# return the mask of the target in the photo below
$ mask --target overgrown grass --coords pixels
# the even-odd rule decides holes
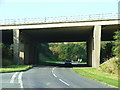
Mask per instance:
[[[0,72],[4,73],[5,72],[9,72],[22,71],[27,70],[33,67],[32,65],[10,65],[12,66],[7,66],[0,68]]]
[[[102,82],[112,85],[118,87],[118,76],[116,75],[111,74],[107,73],[106,73],[95,68],[73,68],[73,70],[77,73],[82,76],[84,76],[91,79]]]
[[[120,59],[119,61],[117,57],[114,57],[108,60],[102,64],[100,66],[98,69],[104,72],[114,74],[118,74],[118,70],[120,70]]]

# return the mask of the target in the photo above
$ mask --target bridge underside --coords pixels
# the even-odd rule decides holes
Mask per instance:
[[[20,32],[25,34],[33,38],[35,40],[33,41],[44,42],[66,42],[64,41],[69,42],[75,42],[79,41],[77,42],[87,41],[89,37],[91,34],[92,33],[93,33],[94,26],[85,26],[81,27],[72,27],[56,28],[52,28],[36,29],[21,29]],[[113,38],[114,32],[118,29],[118,25],[109,25],[111,26],[107,25],[109,26],[102,26],[101,29],[101,40],[103,41],[107,41],[114,40]],[[8,43],[12,43],[13,41],[13,31],[11,30],[4,30],[2,33],[2,41]]]
[[[100,62],[100,44],[101,40],[103,41],[107,41],[114,40],[113,38],[114,32],[118,29],[118,25],[109,25],[101,26],[98,25],[94,26],[88,26],[70,27],[64,27],[50,28],[34,29],[30,29],[8,30],[4,30],[2,33],[2,42],[7,43],[14,43],[14,60],[17,62],[15,63],[33,64],[37,63],[37,59],[39,58],[40,47],[39,49],[40,43],[45,42],[49,42],[47,43],[54,42],[79,42],[86,41],[87,43],[87,49],[88,61],[88,65],[94,67],[98,67]]]

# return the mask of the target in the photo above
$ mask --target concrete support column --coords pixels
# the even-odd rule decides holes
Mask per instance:
[[[93,27],[95,28],[94,29],[93,32],[90,36],[87,43],[88,57],[88,65],[96,68],[99,66],[100,62],[100,52],[101,38],[101,26],[97,25]]]
[[[36,46],[35,51],[35,55],[34,53],[35,57],[34,55],[35,59],[34,57],[35,61],[35,62],[33,63],[38,64],[38,61],[39,57],[38,59],[39,55],[39,51]]]
[[[13,54],[14,52],[13,56],[14,54],[13,58],[14,56],[14,61],[16,64],[20,64],[19,59],[19,36],[20,32],[19,34],[19,29],[14,29],[13,32]]]
[[[100,63],[100,55],[101,41],[101,26],[100,25],[96,25],[94,28],[93,36],[94,38],[94,45],[93,49],[94,47],[93,56],[92,54],[93,60],[92,61],[93,65],[91,66],[95,67],[99,67]]]
[[[19,59],[20,57],[19,61],[20,59],[20,64],[24,64],[25,57],[24,50],[24,43],[20,42],[19,47]]]
[[[87,42],[87,60],[88,58],[87,62],[88,66],[92,66],[92,59],[93,47],[93,39],[92,34],[93,34],[92,32]]]
[[[29,64],[34,64],[34,55],[35,57],[34,53],[35,54],[34,50],[34,46],[32,45],[30,45],[30,51],[29,55],[30,53]]]
[[[27,43],[25,43],[24,48],[25,57],[24,64],[30,64],[30,45]]]

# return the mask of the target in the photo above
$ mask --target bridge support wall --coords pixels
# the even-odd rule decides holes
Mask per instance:
[[[88,61],[88,65],[96,68],[99,66],[100,62],[100,51],[101,37],[101,26],[99,25],[95,25],[97,26],[94,26],[93,32],[91,34],[87,42],[87,49]]]
[[[36,64],[38,59],[38,52],[39,52],[37,48],[37,44],[35,47],[32,43],[34,43],[35,42],[31,41],[29,37],[26,37],[28,36],[22,33],[21,32],[19,29],[15,29],[14,31],[13,29],[13,51],[14,55],[13,53],[14,57],[14,62],[17,64]]]

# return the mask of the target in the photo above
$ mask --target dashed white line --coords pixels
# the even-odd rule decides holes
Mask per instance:
[[[20,83],[20,87],[23,88],[22,76],[23,72],[21,72],[18,77],[18,83]]]
[[[53,72],[54,77],[56,77],[57,79],[57,77]]]
[[[53,72],[56,67],[55,66],[52,70],[52,74]]]
[[[68,86],[70,85],[61,79],[59,79],[59,80]]]
[[[53,71],[55,68],[54,66]]]
[[[17,71],[16,73],[14,73],[10,81],[10,83],[14,83],[14,81],[18,73]]]
[[[57,75],[54,73],[55,67],[52,69],[52,72],[53,76],[57,78]],[[70,86],[70,85],[61,79],[58,80],[60,81],[65,84],[65,85]]]
[[[55,66],[52,70],[52,72],[53,76],[57,78],[56,74],[54,74],[54,72]]]

